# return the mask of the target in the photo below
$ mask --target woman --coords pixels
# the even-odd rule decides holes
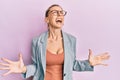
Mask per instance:
[[[76,38],[73,36],[62,31],[62,27],[64,24],[64,16],[66,15],[66,11],[64,11],[60,5],[54,4],[55,5],[51,5],[46,12],[45,16],[45,20],[48,25],[48,31],[47,31],[43,33],[38,37],[34,38],[32,43],[33,53],[32,57],[33,63],[33,64],[25,66],[23,62],[23,59],[21,53],[19,56],[19,61],[15,62],[9,60],[5,58],[3,58],[1,59],[9,64],[4,63],[0,63],[0,65],[5,66],[7,67],[0,68],[0,70],[9,70],[7,73],[3,74],[4,76],[9,74],[12,73],[22,73],[25,79],[26,78],[27,78],[34,75],[33,80],[72,80],[72,71],[93,71],[93,66],[98,65],[108,65],[101,62],[103,61],[109,58],[109,57],[108,53],[104,53],[100,55],[96,56],[94,56],[93,57],[92,52],[89,48],[89,55],[88,60],[81,61],[77,60],[76,59]]]

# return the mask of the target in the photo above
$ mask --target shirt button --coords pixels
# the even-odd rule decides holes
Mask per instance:
[[[66,76],[66,73],[64,73],[64,76]]]

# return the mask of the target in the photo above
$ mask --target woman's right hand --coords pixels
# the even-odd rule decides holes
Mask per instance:
[[[17,61],[12,61],[5,58],[3,58],[1,59],[5,62],[8,62],[6,63],[0,62],[0,65],[4,67],[0,67],[0,70],[10,70],[6,73],[2,75],[5,76],[12,73],[25,73],[26,71],[26,66],[24,66],[22,55],[23,54],[19,54],[19,60]]]

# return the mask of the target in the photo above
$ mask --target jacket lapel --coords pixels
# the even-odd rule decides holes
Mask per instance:
[[[69,50],[70,52],[69,48],[70,50],[69,46],[70,48],[70,43],[68,39],[68,35],[67,37],[66,33],[62,32],[63,36],[63,40],[64,48],[64,70],[62,71],[64,71],[63,75],[65,76],[67,72],[68,62],[70,61],[69,57],[70,59],[69,55],[70,56]]]
[[[44,73],[45,73],[46,69],[46,51],[47,41],[48,35],[48,31],[46,32],[41,36],[39,48],[39,50],[40,48],[39,53],[41,57],[41,60]]]

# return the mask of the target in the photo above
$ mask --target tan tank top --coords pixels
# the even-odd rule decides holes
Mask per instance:
[[[54,54],[47,50],[46,53],[46,70],[45,79],[43,80],[63,80],[63,71],[64,57],[64,53],[56,54]]]

